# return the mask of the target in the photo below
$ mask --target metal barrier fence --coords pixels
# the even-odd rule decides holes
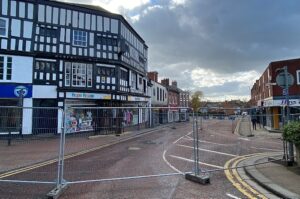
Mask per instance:
[[[163,126],[176,123],[189,121],[189,111],[185,108],[172,109],[164,107],[147,108],[141,107],[69,107],[64,110],[59,108],[45,107],[0,107],[0,145],[1,149],[0,174],[0,183],[14,183],[46,185],[44,188],[45,191],[54,186],[56,187],[49,195],[55,195],[67,184],[85,183],[96,181],[100,181],[105,177],[109,179],[120,177],[124,179],[134,175],[134,173],[128,174],[117,173],[111,176],[100,172],[92,166],[94,164],[103,164],[103,160],[94,160],[89,169],[81,166],[85,164],[84,159],[75,158],[80,155],[90,153],[99,149],[108,144],[122,142],[126,136],[118,136],[128,134],[137,135],[157,126]],[[167,173],[162,175],[158,169],[157,173],[148,173],[147,176],[151,175],[156,176],[163,176],[174,175]],[[126,155],[137,148],[134,147],[125,151]],[[144,144],[154,144],[151,140],[147,140]],[[141,172],[137,178],[146,175]],[[161,150],[167,147],[163,145],[160,145]],[[104,135],[106,139],[102,139]],[[26,173],[23,171],[31,171]]]
[[[41,189],[46,191],[54,187],[56,188],[49,195],[55,195],[67,185],[84,184],[88,183],[170,176],[188,174],[202,177],[206,180],[215,172],[227,170],[226,163],[233,158],[246,157],[252,154],[271,152],[287,154],[287,143],[281,143],[280,132],[276,138],[261,139],[260,135],[267,135],[270,130],[282,130],[280,123],[286,116],[279,114],[231,114],[209,113],[209,108],[207,113],[195,114],[184,108],[173,109],[164,107],[149,108],[145,107],[76,107],[72,106],[63,110],[59,108],[36,108],[0,107],[0,145],[1,149],[0,176],[0,183],[19,183],[45,185]],[[173,149],[168,143],[159,141],[159,136],[167,135],[168,131],[160,130],[151,139],[144,135],[142,140],[137,141],[140,134],[147,135],[148,131],[159,126],[166,128],[173,127],[180,130],[172,132],[181,137],[172,144],[176,147],[187,150],[186,157],[179,157],[171,154],[168,156],[187,161],[184,167],[172,173],[167,170],[160,169],[157,165],[155,154]],[[142,161],[144,154],[138,152],[143,148],[148,149],[147,158],[152,159],[151,164]],[[99,165],[104,168],[117,165],[116,169],[110,168],[114,172],[108,173],[99,168]],[[290,114],[290,120],[299,120],[299,114]],[[121,165],[128,167],[125,172],[118,169]],[[128,145],[122,144],[130,138],[134,138]],[[104,147],[114,143],[119,143],[114,147]],[[256,122],[256,130],[253,124],[253,118]],[[103,152],[100,157],[99,148]],[[137,163],[135,157],[139,157]]]

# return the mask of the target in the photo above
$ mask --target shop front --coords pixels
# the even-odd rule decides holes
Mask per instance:
[[[6,134],[10,133],[23,135],[24,134],[32,134],[32,108],[28,108],[32,106],[32,84],[0,84],[0,131],[1,134]]]
[[[266,111],[266,125],[265,125],[268,130],[277,129],[282,129],[283,126],[285,122],[287,109],[286,107],[287,103],[285,99],[279,99],[273,100],[275,99],[271,99],[269,100],[264,100],[263,102],[263,106]],[[300,99],[289,99],[289,101],[290,119],[294,120],[294,116],[298,116],[300,112]]]
[[[113,125],[112,120],[114,115],[112,109],[107,109],[103,108],[104,105],[111,108],[111,95],[109,94],[90,93],[70,92],[66,92],[65,107],[65,111],[66,133],[74,133],[87,132],[94,131],[95,133],[99,133],[107,129],[108,127]]]

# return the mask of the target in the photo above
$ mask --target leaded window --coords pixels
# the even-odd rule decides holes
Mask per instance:
[[[87,45],[87,32],[78,30],[74,30],[73,33],[73,45],[78,46],[86,47]]]
[[[0,36],[5,37],[7,36],[7,20],[2,18],[0,18]]]
[[[40,35],[42,36],[56,38],[58,37],[58,29],[47,28],[45,27],[40,27]]]
[[[41,60],[37,60],[35,61],[34,74],[34,83],[39,84],[39,83],[44,84],[56,84],[57,76],[57,66],[56,68],[57,62],[55,61]]]
[[[71,81],[73,87],[92,87],[92,81],[93,71],[92,66],[91,64],[77,63],[72,63],[72,71],[71,68],[70,63],[66,63],[65,68],[65,86],[69,86]],[[70,77],[72,77],[72,80],[70,80]]]
[[[0,56],[0,80],[12,80],[12,57]]]

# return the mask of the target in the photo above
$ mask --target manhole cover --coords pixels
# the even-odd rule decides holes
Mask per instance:
[[[136,147],[129,147],[128,150],[140,150],[142,148]]]

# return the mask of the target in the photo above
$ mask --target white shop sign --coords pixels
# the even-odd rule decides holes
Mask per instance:
[[[128,97],[128,101],[144,101],[144,102],[148,101],[148,98],[143,97],[129,96]]]
[[[111,99],[111,95],[106,94],[92,93],[87,93],[71,92],[67,92],[66,94],[66,98],[81,99]]]
[[[267,107],[283,106],[287,105],[286,104],[286,100],[284,99],[280,100],[268,100],[264,101],[264,106]],[[292,106],[300,106],[300,99],[289,99],[289,105]]]

